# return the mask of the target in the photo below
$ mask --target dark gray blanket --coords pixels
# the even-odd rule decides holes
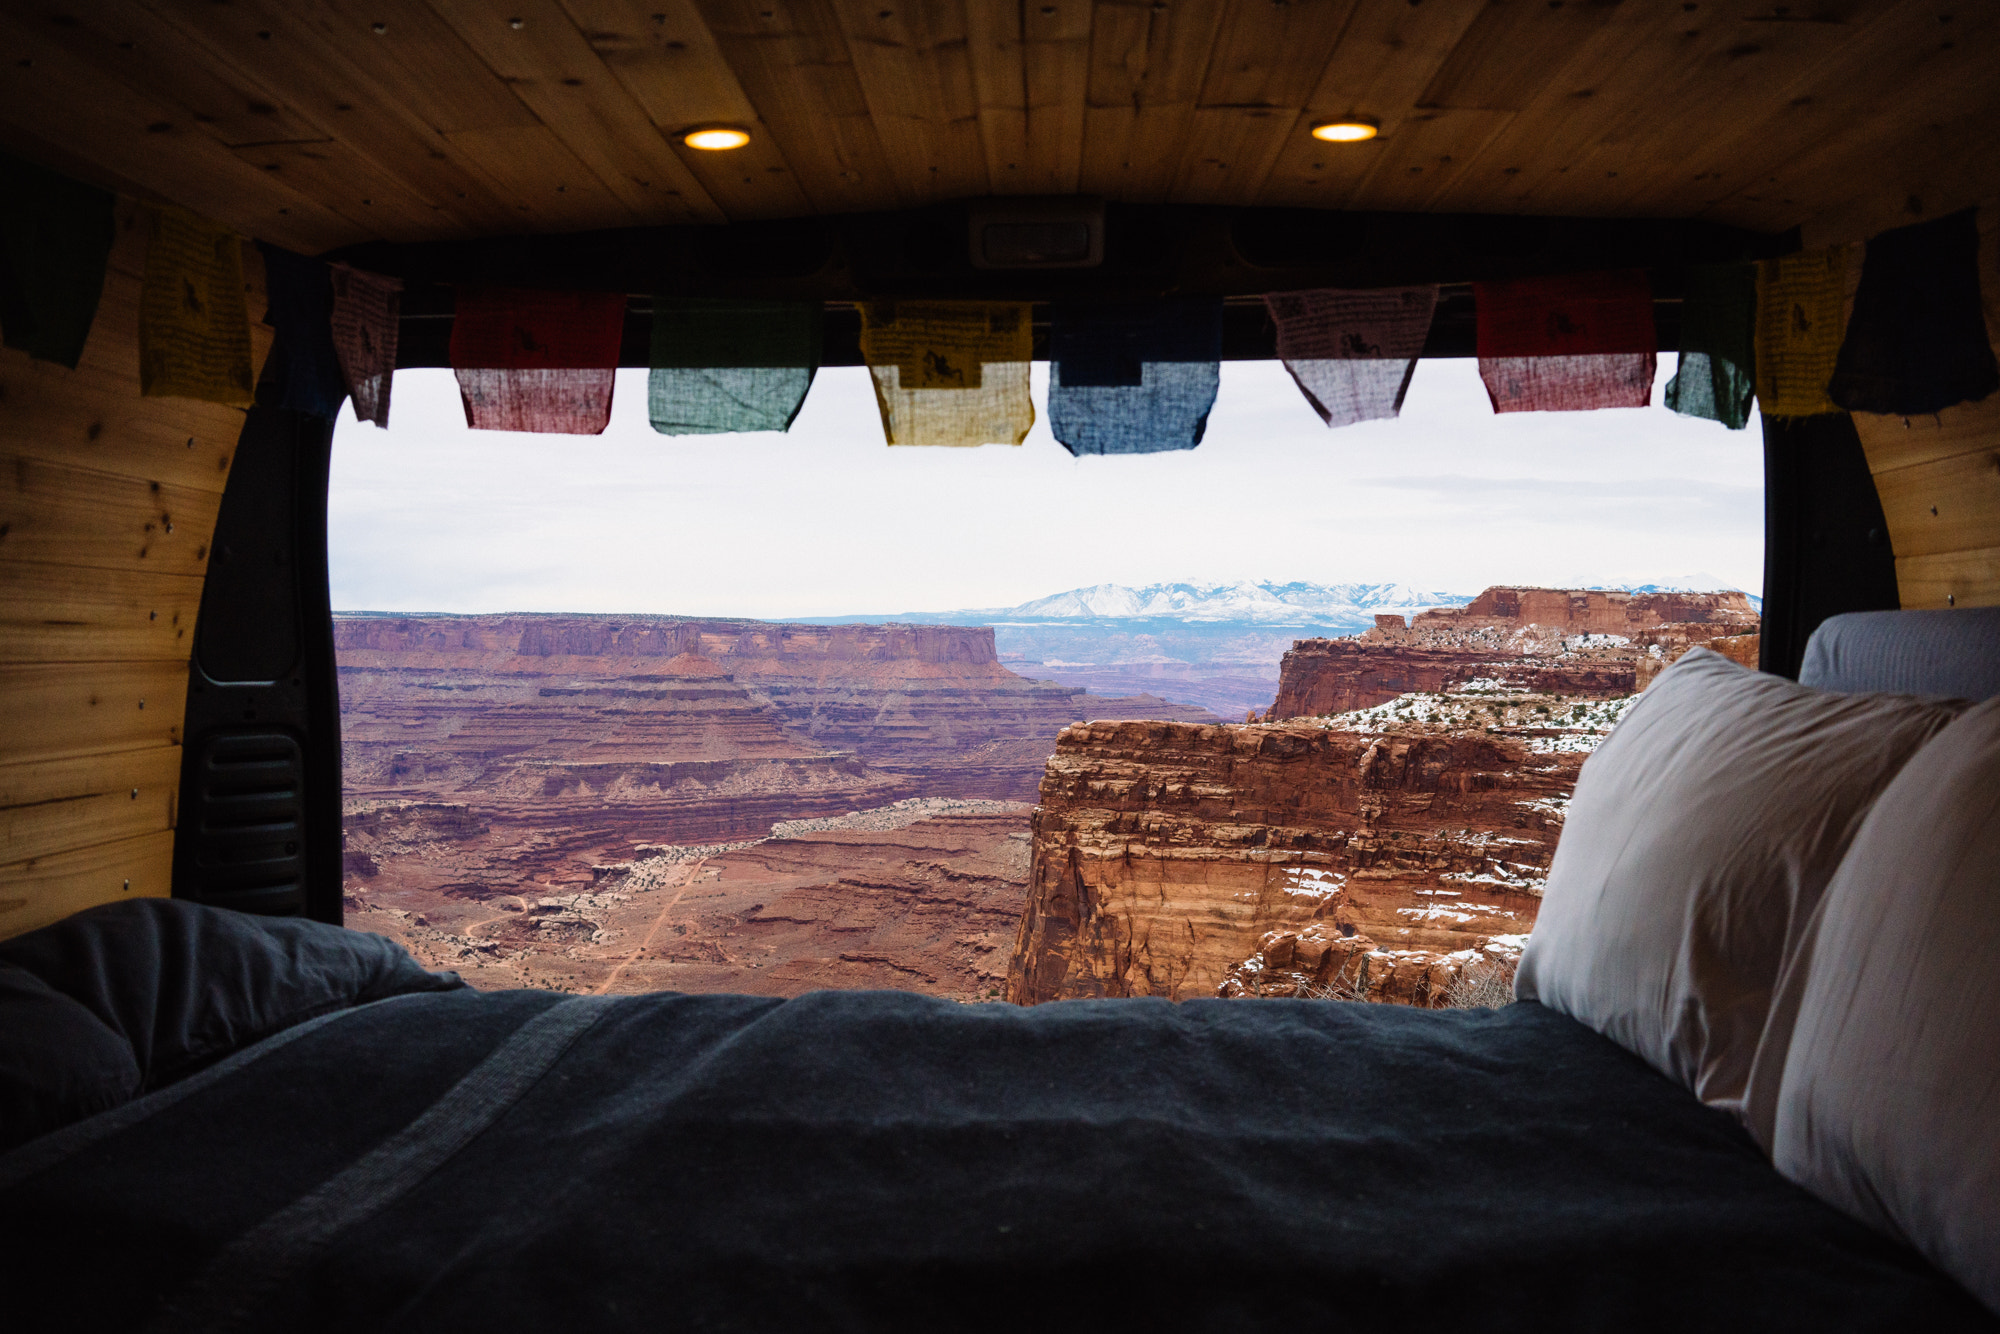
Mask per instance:
[[[0,1211],[13,1235],[0,1266],[9,1304],[66,1312],[74,1329],[502,1330],[923,1328],[928,1329],[1949,1330],[1994,1328],[1996,1321],[1914,1256],[1781,1180],[1734,1125],[1585,1027],[1528,1003],[1489,1013],[1294,1001],[1080,1002],[1038,1007],[966,1006],[895,993],[817,993],[794,1000],[662,995],[595,1001],[532,993],[454,992],[394,998],[319,1020],[175,1086],[0,1157]]]

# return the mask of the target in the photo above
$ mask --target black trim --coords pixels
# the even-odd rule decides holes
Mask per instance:
[[[275,407],[282,394],[284,350],[274,348],[238,442],[211,547],[190,668],[173,878],[174,897],[272,915],[301,915],[338,925],[341,921],[341,752],[328,571],[326,505],[333,423]]]
[[[1900,605],[1894,556],[1880,500],[1851,416],[1843,412],[1789,420],[1763,416],[1765,471],[1765,561],[1759,666],[1765,671],[1796,680],[1811,633],[1828,617],[1845,612],[1897,609]]]

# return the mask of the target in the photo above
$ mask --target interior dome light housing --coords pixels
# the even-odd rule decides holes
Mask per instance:
[[[1317,123],[1311,129],[1312,136],[1318,140],[1334,143],[1355,143],[1373,139],[1379,132],[1379,124],[1370,118],[1349,117]]]
[[[706,151],[725,151],[741,148],[749,143],[751,136],[746,130],[733,126],[710,125],[692,128],[683,133],[682,140],[690,148]]]

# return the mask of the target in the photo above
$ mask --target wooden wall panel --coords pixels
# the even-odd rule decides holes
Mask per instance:
[[[1896,555],[1900,598],[1904,607],[2000,606],[2000,395],[1999,391],[1982,401],[1950,407],[1935,415],[1907,418],[1860,413],[1853,414],[1875,480]],[[1981,281],[1989,338],[2000,353],[2000,200],[1987,200],[1980,212]]]
[[[138,299],[145,238],[136,207],[125,203],[102,302],[80,365],[74,372],[0,349],[0,936],[18,934],[92,904],[132,895],[170,893],[173,828],[189,655],[215,517],[244,416],[242,410],[185,400],[140,398],[137,373]],[[261,263],[246,251],[247,304],[253,319],[263,312]],[[252,324],[259,363],[270,346],[269,329]]]

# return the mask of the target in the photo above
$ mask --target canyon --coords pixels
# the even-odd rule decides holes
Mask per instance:
[[[1033,1003],[1079,997],[1311,996],[1433,1006],[1501,999],[1532,922],[1578,770],[1659,669],[1697,643],[1754,662],[1757,614],[1742,595],[1494,588],[1458,607],[1379,615],[1361,635],[1293,641],[1268,707],[1243,724],[1151,695],[1104,697],[1010,672],[983,626],[808,625],[650,616],[340,617],[336,625],[348,774],[346,902],[351,925],[385,933],[482,987],[538,986],[570,991],[724,990],[787,996],[818,987],[895,987],[971,1001]]]
[[[1116,700],[1017,675],[999,662],[990,628],[942,626],[811,626],[663,617],[339,615],[335,622],[345,770],[345,869],[350,918],[429,950],[423,930],[466,938],[438,949],[470,948],[482,984],[518,986],[523,975],[548,976],[584,937],[524,935],[503,921],[543,920],[542,900],[569,900],[562,923],[580,914],[623,939],[611,882],[669,849],[716,848],[718,858],[791,828],[806,842],[833,840],[821,862],[858,837],[853,856],[867,862],[897,811],[987,810],[959,850],[974,862],[1013,847],[1058,731],[1077,719],[1136,716],[1214,719],[1206,710],[1147,696]],[[465,941],[513,940],[519,966],[486,969],[496,950]],[[972,984],[947,967],[924,965],[939,987],[964,991]],[[487,907],[511,903],[531,917],[500,919]],[[542,963],[527,961],[548,940],[561,948]],[[748,863],[711,863],[749,881]]]
[[[1434,1006],[1501,994],[1533,922],[1568,800],[1582,763],[1661,668],[1697,644],[1755,662],[1758,615],[1741,593],[1653,594],[1491,587],[1464,607],[1378,616],[1375,627],[1351,638],[1301,640],[1284,657],[1276,700],[1257,722],[1209,726],[1107,721],[1066,728],[1048,765],[1034,819],[1029,898],[1018,932],[1005,995],[1018,1003],[1105,996],[1317,996]]]
[[[1641,691],[1664,666],[1694,644],[1703,644],[1754,667],[1760,617],[1742,592],[1632,594],[1620,592],[1493,587],[1463,607],[1430,609],[1412,616],[1378,615],[1372,628],[1354,637],[1299,640],[1282,659],[1278,695],[1265,716],[1275,719],[1328,715],[1371,707],[1412,691],[1439,692],[1474,680],[1491,680],[1528,690],[1593,697]]]

